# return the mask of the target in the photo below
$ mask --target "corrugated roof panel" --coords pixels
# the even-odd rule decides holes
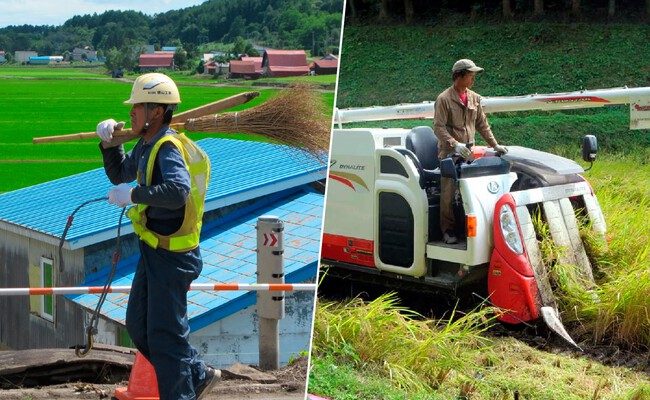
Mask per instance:
[[[311,205],[308,216],[322,220],[323,196],[316,193],[301,191],[261,208],[252,208],[252,211],[234,220],[205,232],[200,245],[204,264],[200,277],[194,282],[199,283],[222,283],[256,283],[256,254],[254,248],[240,247],[231,243],[233,238],[244,237],[256,238],[255,224],[259,215],[278,215],[287,210],[304,209],[305,204]],[[308,277],[315,278],[320,238],[320,230],[310,230],[308,238],[296,236],[290,232],[302,232],[301,218],[296,218],[292,221],[285,221],[284,256],[286,282],[295,283]],[[196,330],[214,321],[214,313],[208,318],[199,318],[220,306],[229,315],[243,308],[247,305],[242,299],[246,292],[202,292],[188,292],[188,312],[192,329]],[[124,324],[127,303],[125,294],[108,294],[106,302],[111,304],[103,306],[102,315]],[[131,285],[137,263],[136,257],[121,263],[111,285]],[[95,310],[99,295],[85,294],[68,297],[80,305]],[[109,270],[105,266],[100,272],[91,276],[81,285],[88,286],[102,286]]]
[[[325,176],[326,167],[313,158],[294,148],[288,146],[259,142],[212,138],[197,141],[210,157],[212,165],[212,174],[206,197],[206,211],[230,204],[276,192],[289,187],[295,187]],[[94,170],[21,189],[0,195],[0,221],[59,238],[62,234],[68,217],[76,207],[87,200],[104,197],[112,186],[101,167]],[[114,233],[117,227],[120,209],[103,201],[86,206],[78,212],[66,239],[72,249],[107,239],[112,236],[101,238],[94,235]],[[131,232],[130,222],[125,217],[123,226],[129,226],[125,232]]]

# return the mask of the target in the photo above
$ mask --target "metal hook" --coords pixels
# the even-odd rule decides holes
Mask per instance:
[[[85,356],[89,353],[93,346],[93,330],[91,325],[87,330],[87,339],[86,346],[82,348],[80,345],[75,346],[75,352],[76,356],[81,358]]]

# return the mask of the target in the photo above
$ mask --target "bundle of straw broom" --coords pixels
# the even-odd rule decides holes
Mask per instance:
[[[326,159],[329,146],[331,120],[324,110],[324,104],[314,90],[304,85],[297,85],[283,91],[279,94],[261,105],[238,112],[225,113],[189,119],[184,124],[184,128],[189,131],[196,132],[245,133],[257,134],[278,142],[302,149],[322,161]]]

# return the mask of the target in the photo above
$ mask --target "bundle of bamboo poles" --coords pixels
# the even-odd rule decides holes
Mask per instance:
[[[321,159],[326,158],[329,146],[331,123],[330,115],[326,113],[321,98],[310,87],[303,85],[297,85],[283,91],[273,98],[258,106],[238,112],[233,112],[195,118],[187,120],[184,125],[184,129],[193,132],[248,133],[257,134],[281,143],[300,148]]]

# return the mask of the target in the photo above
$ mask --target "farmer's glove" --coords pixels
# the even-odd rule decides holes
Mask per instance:
[[[494,146],[494,149],[499,155],[503,155],[508,153],[508,149],[504,146],[498,144]]]
[[[131,199],[131,195],[132,187],[125,183],[121,183],[111,189],[108,193],[108,201],[110,204],[114,204],[120,207],[125,207],[133,203]]]
[[[108,119],[101,122],[97,125],[96,132],[97,136],[104,142],[110,142],[113,137],[112,133],[116,130],[121,130],[124,126],[126,122],[117,122],[113,119]]]
[[[455,152],[465,159],[467,159],[470,157],[471,153],[470,149],[468,149],[464,143],[462,143],[458,142],[455,146],[454,148]]]

